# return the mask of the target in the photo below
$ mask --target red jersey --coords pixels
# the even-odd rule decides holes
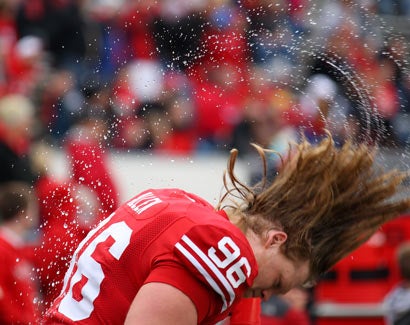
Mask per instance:
[[[17,235],[5,229],[0,229],[0,320],[0,324],[38,324],[38,311],[35,302],[37,295],[37,289],[35,281],[33,279],[33,266],[27,253],[26,248]]]
[[[128,201],[90,232],[77,248],[65,278],[62,292],[45,315],[45,323],[86,324],[122,324],[133,300],[141,286],[150,282],[161,282],[174,286],[186,294],[196,305],[199,324],[213,324],[226,318],[243,293],[252,283],[257,273],[257,265],[251,248],[246,238],[240,230],[230,222],[223,211],[217,211],[208,203],[195,195],[176,189],[147,190]]]

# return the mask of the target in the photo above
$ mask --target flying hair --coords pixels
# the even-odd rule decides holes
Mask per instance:
[[[365,242],[386,222],[410,210],[410,197],[403,197],[405,182],[410,173],[397,170],[385,170],[375,162],[378,147],[365,144],[356,144],[348,139],[341,148],[335,145],[331,133],[327,132],[326,137],[317,144],[313,144],[303,137],[299,143],[290,144],[288,154],[281,158],[282,163],[273,181],[267,179],[268,153],[272,155],[272,150],[265,149],[256,144],[252,144],[261,158],[263,169],[263,176],[259,183],[250,187],[235,176],[234,169],[238,154],[236,149],[232,150],[223,179],[225,192],[216,208],[228,210],[233,222],[244,231],[250,228],[259,235],[275,227],[285,231],[288,237],[283,249],[285,254],[292,259],[309,260],[312,278],[316,278],[326,272],[340,260]]]

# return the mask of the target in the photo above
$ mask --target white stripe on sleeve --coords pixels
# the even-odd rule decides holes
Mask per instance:
[[[232,305],[235,298],[235,294],[234,290],[224,275],[220,271],[219,269],[210,259],[188,236],[184,235],[182,238],[182,242],[177,243],[176,246],[180,251],[192,264],[205,278],[212,287],[222,298],[224,304],[221,311],[222,313],[228,306]],[[229,303],[227,303],[225,295],[222,290],[219,286],[214,279],[215,277],[219,280],[228,295],[230,299]],[[203,264],[209,267],[213,274],[210,274],[204,269]],[[188,250],[189,248],[191,252]]]

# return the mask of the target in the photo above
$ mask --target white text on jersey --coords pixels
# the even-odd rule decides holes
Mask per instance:
[[[151,191],[141,195],[131,200],[128,204],[129,207],[138,214],[140,214],[146,210],[147,209],[157,204],[162,202],[162,200],[154,195]]]

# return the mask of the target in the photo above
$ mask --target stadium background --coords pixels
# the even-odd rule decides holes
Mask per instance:
[[[90,145],[107,157],[107,168],[119,192],[120,202],[146,187],[176,186],[194,192],[215,203],[222,185],[222,174],[230,148],[239,147],[241,153],[237,171],[238,175],[252,182],[257,176],[258,164],[247,143],[250,139],[283,153],[285,141],[297,138],[297,130],[304,129],[313,142],[323,135],[323,116],[342,143],[346,133],[378,139],[382,147],[380,159],[383,164],[405,168],[409,166],[410,112],[410,79],[407,48],[410,35],[410,4],[407,0],[317,1],[292,0],[274,1],[147,1],[1,0],[0,5],[0,99],[18,93],[34,108],[30,135],[20,149],[32,153],[50,177],[59,180],[74,179],[70,143],[93,139]],[[383,229],[362,248],[341,262],[313,292],[310,308],[317,324],[382,324],[380,302],[389,289],[398,281],[394,252],[397,245],[410,237],[409,216],[404,216]],[[330,115],[314,114],[325,106]]]

